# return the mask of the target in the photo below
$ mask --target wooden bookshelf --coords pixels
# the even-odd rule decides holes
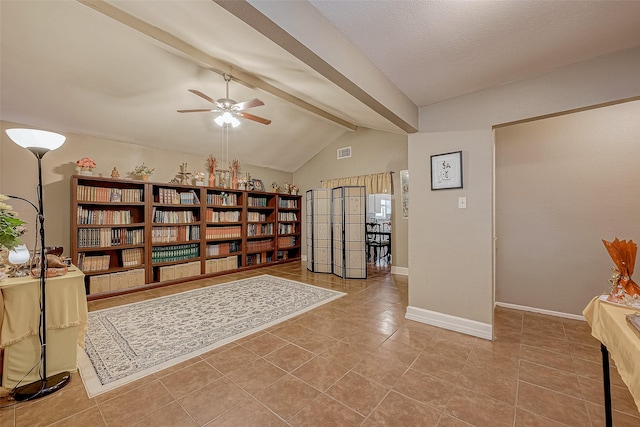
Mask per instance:
[[[88,299],[96,299],[131,292],[283,262],[299,261],[301,257],[301,196],[251,191],[74,175],[71,181],[71,247],[72,260],[85,272]]]

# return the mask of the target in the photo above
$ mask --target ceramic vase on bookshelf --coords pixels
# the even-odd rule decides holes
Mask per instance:
[[[215,187],[216,180],[215,173],[214,171],[213,173],[209,173],[209,187]]]
[[[80,173],[78,174],[85,176],[93,176],[93,168],[89,167],[81,167],[80,169]]]

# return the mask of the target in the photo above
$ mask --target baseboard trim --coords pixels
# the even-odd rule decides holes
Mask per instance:
[[[494,305],[506,308],[537,313],[542,314],[559,317],[576,320],[580,320],[585,321],[584,316],[554,311],[532,307],[525,306],[507,303],[497,302]]]
[[[406,267],[400,267],[392,266],[391,269],[391,274],[401,275],[404,276],[408,276],[409,274],[409,269]]]
[[[492,325],[484,323],[424,309],[408,305],[405,317],[407,319],[450,330],[481,338],[489,340],[493,339]]]

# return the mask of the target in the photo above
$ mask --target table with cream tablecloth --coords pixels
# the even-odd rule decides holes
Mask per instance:
[[[2,378],[2,388],[11,389],[22,380],[21,385],[28,384],[39,379],[38,362],[40,357],[39,323],[40,319],[40,279],[31,277],[8,278],[0,282],[0,347],[4,350]],[[65,371],[75,372],[77,368],[77,344],[84,348],[84,337],[87,325],[87,303],[84,282],[84,274],[72,265],[64,276],[46,278],[47,351],[47,377]],[[37,367],[29,373],[33,366]]]
[[[608,354],[610,354],[616,365],[618,373],[628,388],[640,412],[640,338],[628,323],[625,316],[639,311],[623,305],[615,304],[605,301],[606,296],[594,298],[583,310],[583,314],[592,329],[592,335],[601,342],[603,354],[603,361],[605,389],[605,404],[607,412],[607,426],[611,421],[610,384],[608,374]]]

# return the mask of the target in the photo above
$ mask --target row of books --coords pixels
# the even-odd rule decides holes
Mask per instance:
[[[273,239],[267,239],[265,240],[260,240],[248,241],[246,245],[248,252],[259,252],[273,249]]]
[[[224,193],[207,193],[207,205],[226,206],[234,206],[238,205],[238,195],[235,193],[228,193],[222,192]]]
[[[121,265],[124,267],[132,267],[142,265],[144,264],[144,252],[143,248],[132,248],[128,249],[121,250]]]
[[[87,209],[82,206],[78,206],[77,211],[77,222],[81,225],[107,225],[130,224],[132,223],[132,217],[131,210],[99,210]]]
[[[293,212],[279,212],[278,215],[278,220],[281,221],[297,221],[297,213]]]
[[[129,245],[136,245],[144,243],[144,228],[78,228],[78,247],[82,248],[97,247],[105,247]]]
[[[159,281],[164,281],[180,279],[189,277],[198,276],[201,274],[201,269],[199,261],[185,263],[167,266],[163,266],[158,268],[157,279]]]
[[[289,251],[287,250],[281,250],[277,251],[277,259],[280,260],[287,260],[289,255]]]
[[[241,218],[241,211],[216,211],[212,209],[207,209],[206,214],[206,222],[239,222]]]
[[[296,228],[295,224],[285,224],[279,223],[278,226],[278,234],[292,234],[296,232],[295,229]]]
[[[183,245],[172,245],[152,248],[152,263],[157,263],[177,261],[199,257],[199,244],[187,244]]]
[[[138,269],[99,275],[94,275],[89,277],[89,293],[94,294],[119,290],[145,285],[145,270],[141,268],[142,269]]]
[[[291,199],[279,198],[278,201],[278,207],[281,208],[287,208],[294,209],[298,207],[297,199]]]
[[[247,220],[251,222],[267,221],[267,217],[266,214],[258,212],[248,211],[247,214]]]
[[[152,232],[152,243],[159,243],[182,242],[193,240],[200,240],[200,226],[174,226],[172,227],[153,227]]]
[[[267,205],[268,199],[265,197],[257,197],[249,196],[247,200],[248,200],[248,206],[261,207],[266,207]]]
[[[273,235],[274,233],[274,223],[270,223],[266,224],[247,224],[247,237]]]
[[[78,253],[77,267],[85,273],[90,272],[108,270],[110,266],[110,255],[97,255],[89,256],[84,253]]]
[[[222,226],[218,227],[206,227],[206,239],[211,239],[234,238],[238,238],[242,237],[242,230],[241,226]]]
[[[229,270],[233,270],[239,267],[240,256],[228,256],[228,257],[222,258],[210,259],[206,261],[205,269],[207,274],[219,272]]]
[[[190,190],[182,192],[178,192],[176,189],[164,188],[158,188],[158,194],[155,198],[155,202],[163,204],[199,204],[200,202],[199,198],[194,190]]]
[[[272,261],[272,253],[268,253],[264,252],[262,253],[247,255],[247,266],[254,265],[260,265],[258,264],[268,263]]]
[[[177,223],[182,223],[197,222],[197,219],[193,211],[189,210],[179,211],[170,210],[168,211],[157,209],[154,206],[152,213],[153,222],[158,223],[172,224]]]
[[[241,251],[241,241],[233,241],[231,242],[226,242],[214,244],[207,244],[206,251],[206,256],[213,256],[226,255],[237,252]]]
[[[296,237],[294,236],[284,236],[282,237],[278,237],[278,247],[284,248],[285,247],[292,247],[296,245]]]
[[[143,201],[143,188],[116,188],[96,187],[81,185],[77,185],[77,197],[78,201],[98,202],[117,202],[138,203]]]

